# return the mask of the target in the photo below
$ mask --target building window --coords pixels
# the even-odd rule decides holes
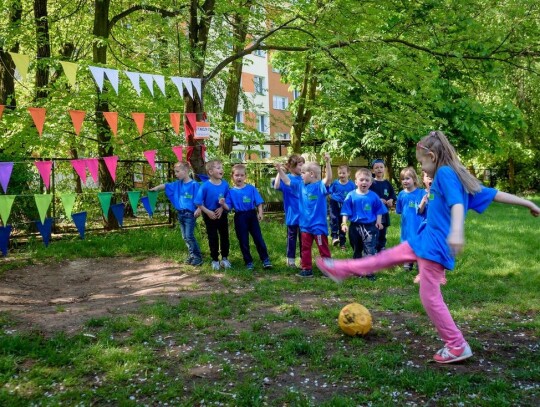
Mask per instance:
[[[273,96],[273,108],[279,110],[286,110],[288,106],[288,98],[279,96]]]
[[[286,133],[280,132],[282,133],[275,133],[275,138],[278,140],[290,140],[290,133]]]
[[[281,71],[277,68],[273,66],[272,67],[272,72],[280,74],[278,73],[281,73]]]
[[[237,130],[238,131],[243,129],[244,119],[244,112],[240,111],[238,111],[236,115],[235,122],[235,130]]]
[[[260,57],[265,57],[266,55],[266,51],[258,49],[258,50],[253,51],[253,55]]]
[[[240,161],[243,162],[245,161],[246,153],[242,151],[232,151],[230,154],[231,159],[235,159]]]
[[[264,133],[268,133],[269,129],[268,117],[264,115],[258,115],[257,118],[257,128],[259,132]]]
[[[298,99],[301,95],[301,94],[300,90],[294,89],[292,92],[293,96],[293,100],[294,100]]]
[[[262,159],[266,159],[270,157],[270,156],[269,152],[262,150],[264,151],[260,151],[258,154],[261,160]]]
[[[254,76],[254,83],[255,93],[257,94],[264,95],[265,93],[265,78],[260,76]]]

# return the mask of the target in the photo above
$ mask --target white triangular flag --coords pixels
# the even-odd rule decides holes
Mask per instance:
[[[101,93],[103,91],[104,73],[104,68],[93,66],[89,66],[89,68],[98,87]]]
[[[126,76],[127,75],[131,82],[138,95],[140,96],[141,92],[140,79],[140,74],[137,72],[133,72],[125,71]]]
[[[165,87],[165,81],[164,76],[160,75],[153,75],[153,79],[161,91],[164,96],[166,96]]]
[[[180,97],[183,97],[183,79],[182,77],[172,76],[171,78],[170,76],[171,81],[175,84],[178,90]]]
[[[140,77],[143,79],[147,86],[150,91],[150,92],[154,97],[153,84],[153,77],[151,74],[141,73],[140,72]]]
[[[200,99],[202,99],[201,84],[201,79],[199,78],[192,78],[192,84],[195,88]]]
[[[182,78],[183,84],[186,89],[188,92],[191,98],[192,100],[193,98],[193,91],[192,82],[191,78]]]
[[[119,77],[118,70],[106,68],[104,70],[110,83],[111,83],[117,95],[118,95],[119,79]]]

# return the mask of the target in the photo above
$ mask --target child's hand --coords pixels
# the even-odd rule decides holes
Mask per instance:
[[[220,198],[218,202],[220,206],[223,206],[225,203],[225,198],[221,197],[223,198]]]
[[[283,170],[283,168],[282,164],[278,163],[277,163],[275,164],[274,165],[275,169],[279,172],[281,170]]]
[[[259,213],[258,216],[258,220],[261,221],[265,218],[264,217],[263,213]]]
[[[447,238],[447,242],[449,246],[453,256],[455,256],[463,251],[464,245],[464,237],[462,232],[456,231],[457,232],[451,231]]]
[[[327,153],[325,153],[323,157],[323,158],[325,162],[329,162],[330,160],[330,155]]]
[[[349,229],[347,224],[344,224],[341,226],[341,230],[345,233],[349,232],[348,231],[348,229]]]
[[[199,208],[197,208],[194,213],[194,217],[196,218],[200,216],[201,214],[201,209]]]
[[[375,225],[377,229],[382,230],[384,227],[382,223],[381,222],[377,222]]]
[[[217,208],[214,212],[214,213],[216,217],[213,219],[219,219],[221,216],[224,210],[223,207],[219,207],[221,208]]]
[[[389,208],[393,206],[393,199],[390,199],[386,201],[387,208],[388,206]]]
[[[535,217],[536,217],[540,216],[540,208],[532,202],[530,202],[530,207],[529,207],[531,215]]]

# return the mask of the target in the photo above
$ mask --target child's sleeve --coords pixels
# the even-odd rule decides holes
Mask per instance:
[[[204,184],[200,186],[197,192],[197,195],[195,196],[194,203],[196,206],[203,205],[204,197],[204,193],[205,189]]]
[[[396,214],[400,214],[402,213],[403,201],[403,197],[402,192],[400,192],[397,197],[396,206],[395,208]]]
[[[340,214],[342,216],[347,216],[350,218],[352,215],[352,199],[350,194],[348,194],[345,199],[342,206]]]
[[[469,197],[468,208],[469,210],[473,210],[479,213],[483,213],[489,206],[493,201],[498,191],[495,189],[482,186],[481,190],[477,193],[473,195],[474,194],[469,194],[468,199]]]
[[[380,199],[374,199],[373,202],[373,208],[375,215],[383,215],[388,213],[388,210],[386,205],[384,205]]]

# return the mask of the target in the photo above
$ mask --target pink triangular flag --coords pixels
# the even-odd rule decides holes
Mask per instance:
[[[53,162],[51,161],[36,161],[35,164],[43,180],[45,186],[47,190],[49,190],[50,184],[50,177],[52,169]]]
[[[72,166],[79,176],[84,184],[86,184],[86,160],[84,159],[77,159],[73,160],[70,160]]]
[[[69,111],[72,121],[76,135],[78,136],[82,127],[83,122],[85,117],[85,111],[77,110],[69,110]]]
[[[3,113],[5,106],[6,105],[0,105],[0,120],[2,117]]]
[[[142,136],[145,119],[145,113],[132,113],[132,116],[133,120],[134,120],[139,132],[139,135]]]
[[[156,170],[155,159],[155,155],[156,157],[157,150],[148,150],[144,152],[144,156],[145,156],[148,162],[153,170],[154,171]]]
[[[180,117],[181,119],[180,113],[176,112],[172,112],[171,114],[170,112],[170,121],[172,126],[174,130],[177,135],[179,134],[180,124]]]
[[[179,162],[182,162],[183,160],[183,147],[181,146],[175,146],[171,148],[173,149],[172,150],[176,156]]]
[[[118,158],[118,156],[106,156],[108,157],[103,157],[103,159],[108,170],[114,182],[116,179],[116,173]]]
[[[112,132],[116,137],[117,134],[118,116],[118,112],[103,112],[103,114],[106,120],[109,125]]]
[[[44,108],[35,108],[29,107],[28,110],[30,113],[36,126],[38,132],[40,136],[41,137],[43,130],[44,120],[45,122],[46,109]]]
[[[86,161],[86,165],[95,183],[99,182],[98,181],[99,165],[98,158],[88,158],[84,161]]]
[[[14,163],[12,162],[0,162],[0,183],[4,191],[4,193],[7,193],[7,188],[12,172]]]

